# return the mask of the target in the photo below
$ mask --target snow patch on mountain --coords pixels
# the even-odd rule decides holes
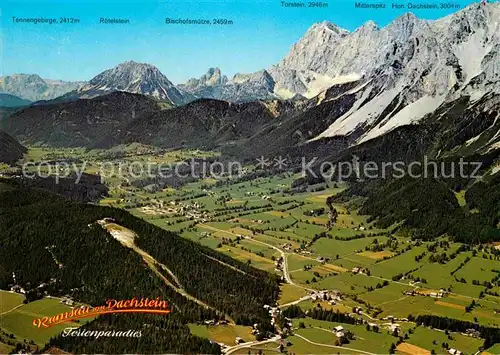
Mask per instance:
[[[362,106],[372,93],[373,87],[370,86],[359,92],[355,103],[350,110],[340,117],[325,131],[319,135],[316,139],[321,138],[339,135],[346,135],[351,133],[355,130],[364,126],[371,124],[394,99],[399,94],[397,89],[388,90],[376,96],[368,103]]]
[[[440,96],[435,97],[427,96],[423,96],[416,101],[404,107],[402,110],[398,112],[388,120],[377,125],[373,128],[369,130],[367,134],[364,135],[358,140],[359,144],[388,132],[395,128],[400,126],[418,123],[421,118],[437,109],[444,101],[444,97]]]
[[[353,73],[352,74],[340,76],[333,78],[327,75],[323,75],[317,74],[314,75],[314,80],[310,81],[308,86],[308,90],[304,93],[302,95],[307,98],[312,98],[318,95],[330,87],[340,84],[356,81],[360,79],[362,75]]]

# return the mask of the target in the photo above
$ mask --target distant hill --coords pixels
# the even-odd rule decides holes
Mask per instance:
[[[283,102],[265,102],[257,101],[239,104],[234,104],[224,101],[208,99],[200,99],[178,108],[160,111],[152,115],[140,117],[121,129],[120,132],[115,132],[100,142],[99,147],[111,147],[117,144],[139,142],[146,144],[168,148],[185,146],[208,149],[252,136],[268,124],[278,121],[277,112],[285,111],[292,108],[291,104]]]
[[[211,147],[251,137],[268,124],[275,123],[288,113],[295,109],[295,102],[259,101],[237,104],[211,99],[201,99],[180,107],[163,110],[156,100],[146,96],[124,92],[115,92],[110,94],[90,99],[81,99],[71,102],[34,105],[14,113],[4,120],[3,127],[10,134],[23,141],[31,143],[41,143],[59,147],[72,147],[79,146],[109,148],[119,145],[137,142],[160,147],[171,147],[186,146],[202,148]]]
[[[23,99],[14,95],[9,94],[5,93],[0,93],[0,107],[5,107],[9,108],[27,106],[32,103],[31,102],[30,100]]]
[[[0,163],[14,164],[17,161],[22,158],[23,154],[27,153],[27,149],[23,146],[16,140],[9,135],[4,131],[0,129]]]
[[[43,79],[38,75],[34,74],[14,74],[8,76],[0,77],[0,92],[2,92],[14,95],[20,98],[32,101],[45,100],[50,100],[60,96],[81,86],[84,82],[67,82],[59,80]]]
[[[159,111],[160,109],[156,101],[141,95],[122,92],[114,92],[114,93],[93,99],[83,99],[71,102],[45,105],[36,105],[28,107],[11,115],[3,121],[3,128],[12,135],[23,141],[33,143],[37,142],[59,147],[68,146],[89,146],[114,132],[119,133],[120,127],[130,123],[142,115],[151,114]]]

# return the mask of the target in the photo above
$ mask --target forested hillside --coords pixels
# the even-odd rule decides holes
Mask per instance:
[[[450,235],[457,241],[468,243],[485,243],[493,241],[500,241],[500,231],[497,226],[500,221],[500,207],[499,203],[500,179],[499,173],[490,177],[489,170],[496,156],[476,157],[475,161],[483,161],[483,168],[477,173],[489,177],[481,180],[474,178],[449,178],[441,177],[435,178],[432,169],[427,177],[415,178],[408,176],[401,178],[394,178],[353,181],[350,187],[336,198],[337,201],[347,201],[355,197],[364,197],[360,213],[370,215],[377,219],[377,225],[385,228],[395,223],[401,222],[413,238],[430,239],[443,235]],[[465,190],[465,206],[460,205],[456,194]],[[448,159],[445,170],[449,172],[452,167],[451,163]],[[417,168],[413,173],[419,173]],[[458,157],[455,162],[459,162]]]
[[[494,139],[494,132],[498,132],[498,123],[491,119],[496,113],[491,117],[484,114],[489,109],[487,97],[471,105],[468,98],[462,98],[442,107],[426,117],[421,125],[411,125],[400,127],[386,134],[350,148],[343,152],[332,152],[316,161],[314,171],[318,173],[323,162],[329,162],[337,167],[346,162],[351,163],[355,157],[361,166],[368,163],[377,165],[376,175],[364,176],[361,168],[361,175],[352,173],[349,179],[349,188],[335,199],[347,202],[354,197],[363,197],[360,213],[371,215],[378,220],[376,225],[386,227],[402,221],[411,236],[416,238],[429,239],[445,234],[452,236],[458,241],[469,243],[500,241],[500,231],[497,226],[500,221],[500,207],[499,202],[500,178],[495,169],[500,157],[500,150],[489,148]],[[465,206],[460,206],[456,196],[459,192],[465,192]],[[297,181],[296,186],[306,181],[310,184],[318,183],[318,178],[310,176],[305,180]],[[340,178],[338,170],[332,174],[333,181]],[[396,163],[403,167],[401,175],[395,168]]]
[[[0,163],[14,164],[17,160],[21,159],[23,155],[27,152],[27,149],[19,143],[19,142],[2,130],[0,128]]]
[[[70,295],[79,301],[94,305],[102,305],[108,298],[123,299],[135,297],[160,297],[169,301],[173,310],[168,316],[143,315],[115,315],[98,318],[85,327],[92,329],[138,329],[148,327],[141,338],[135,340],[137,347],[118,339],[108,338],[85,340],[60,337],[51,341],[66,351],[81,353],[120,353],[132,348],[139,352],[148,353],[161,351],[168,353],[218,353],[220,348],[206,340],[190,335],[186,324],[207,319],[219,318],[227,314],[239,324],[260,323],[264,329],[270,325],[262,305],[275,303],[278,293],[278,284],[275,277],[219,254],[214,251],[153,226],[121,210],[72,202],[40,190],[14,188],[0,193],[0,287],[4,289],[13,283],[12,272],[16,275],[17,283],[28,290],[28,299],[36,299],[44,289],[51,295]],[[139,246],[162,262],[174,272],[187,291],[213,308],[207,309],[187,299],[168,287],[151,271],[138,254],[124,247],[95,222],[106,217],[114,218],[118,223],[137,232]],[[55,277],[58,281],[35,291],[36,286]],[[219,259],[241,271],[225,266],[212,258]]]

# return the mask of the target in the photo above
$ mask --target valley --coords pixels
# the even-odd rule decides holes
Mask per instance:
[[[490,0],[475,3],[459,0],[454,4],[367,4],[343,2],[285,2],[191,1],[84,4],[68,1],[55,7],[37,1],[25,7],[10,1],[3,8],[6,49],[0,87],[0,353],[97,354],[297,354],[500,355],[500,3]],[[114,302],[120,309],[85,318],[84,310]],[[139,306],[137,302],[164,305],[161,312]],[[54,327],[39,327],[43,317]]]
[[[345,182],[312,184],[305,190],[291,187],[301,174],[285,171],[271,174],[254,165],[246,165],[244,176],[200,179],[184,179],[174,188],[160,181],[149,185],[132,176],[102,177],[109,194],[95,203],[101,206],[123,209],[157,227],[178,234],[183,238],[213,250],[241,263],[275,275],[281,279],[279,295],[275,309],[286,313],[287,308],[299,307],[305,312],[320,310],[348,314],[362,324],[353,324],[350,329],[355,335],[348,345],[341,345],[349,353],[378,353],[388,351],[392,344],[397,344],[397,351],[403,353],[406,347],[416,346],[426,351],[439,353],[443,342],[466,353],[475,353],[483,344],[483,339],[460,332],[450,332],[447,339],[442,339],[442,330],[418,326],[418,316],[430,314],[494,328],[500,327],[498,272],[500,252],[493,244],[467,245],[445,236],[429,240],[409,238],[400,227],[400,222],[382,229],[371,216],[360,214],[359,203],[355,199],[332,203],[338,215],[332,223],[327,198],[342,194],[348,187]],[[330,331],[338,323],[293,316],[291,327],[279,325],[286,340],[259,340],[252,326],[244,327],[233,324],[191,323],[191,333],[220,343],[223,352],[230,353],[252,350],[276,351],[283,344],[286,351],[302,353],[312,345],[320,353],[328,353],[336,344],[337,337]],[[69,157],[85,163],[79,165],[86,173],[99,176],[102,171],[98,168],[105,160],[108,167],[134,161],[161,163],[177,163],[191,159],[212,159],[221,155],[216,151],[185,150],[161,151],[145,146],[132,145],[121,150],[118,158],[110,159],[111,151],[101,150],[30,148],[26,157],[33,163],[52,160],[54,165]],[[177,277],[164,277],[158,267],[162,264],[149,254],[137,249],[151,269],[168,284]],[[113,235],[127,228],[106,224]],[[214,259],[222,266],[231,268],[240,273],[247,273],[225,262]],[[191,300],[175,281],[172,289]],[[468,208],[463,192],[458,198],[463,208]],[[270,317],[281,322],[279,311]],[[58,170],[48,164],[46,173]],[[366,331],[367,325],[371,328],[377,327],[378,332]],[[429,338],[435,338],[437,344],[425,342]],[[238,345],[233,344],[237,338],[245,342]],[[123,239],[127,247],[138,248]]]

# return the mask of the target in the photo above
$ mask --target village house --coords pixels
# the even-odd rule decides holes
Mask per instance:
[[[337,338],[341,338],[345,336],[344,328],[343,327],[339,325],[339,326],[334,327],[332,331],[335,335]]]
[[[284,243],[286,244],[283,244],[282,249],[287,250],[285,251],[290,251],[292,247],[292,245],[288,243]]]
[[[67,296],[66,296],[62,298],[60,302],[69,306],[73,306],[74,305],[74,301],[70,298]]]
[[[461,355],[462,353],[462,352],[453,348],[450,348],[448,351],[449,354],[456,355]]]
[[[27,292],[22,287],[18,285],[15,285],[11,287],[10,290],[12,292],[24,294]]]
[[[388,324],[388,329],[390,332],[391,333],[399,333],[400,331],[400,325],[398,324]]]
[[[362,268],[358,267],[355,267],[351,269],[351,272],[354,274],[363,273],[364,270]]]
[[[328,300],[332,299],[332,293],[331,295],[330,291],[325,290],[322,290],[320,291],[311,293],[311,297],[313,301],[320,300]],[[333,294],[333,298],[334,297],[337,295]]]
[[[334,333],[335,332],[339,332],[344,330],[343,326],[340,325],[333,328]]]
[[[362,308],[360,307],[354,307],[353,310],[353,312],[357,314],[361,314],[362,310]]]
[[[480,332],[475,329],[471,328],[469,329],[467,329],[465,333],[468,337],[469,336],[476,338],[479,338],[481,334],[480,333]]]

